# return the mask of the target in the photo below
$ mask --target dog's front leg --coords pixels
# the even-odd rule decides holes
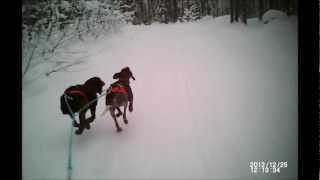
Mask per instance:
[[[96,116],[95,114],[96,112],[96,106],[91,106],[90,108],[91,116],[92,117],[88,118],[88,122],[91,123],[93,122]]]
[[[127,102],[124,106],[124,110],[123,119],[125,124],[128,124],[128,120],[126,116],[126,111],[128,103]]]

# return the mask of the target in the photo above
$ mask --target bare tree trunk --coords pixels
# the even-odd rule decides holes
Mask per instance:
[[[291,15],[290,12],[290,0],[285,0],[285,9],[288,17],[289,16]]]
[[[230,22],[233,23],[234,19],[234,0],[230,0]]]
[[[275,7],[275,0],[270,0],[270,9],[276,8]]]
[[[177,22],[178,18],[178,9],[177,0],[173,0],[173,18],[174,22]]]
[[[263,0],[259,0],[259,20],[262,21],[263,19],[263,15],[264,7]]]
[[[238,22],[239,20],[239,0],[234,0],[236,1],[235,4],[235,21]]]
[[[200,15],[201,17],[205,16],[205,0],[200,0]]]
[[[247,0],[242,0],[241,11],[242,17],[241,15],[242,19],[242,22],[245,24],[247,24]]]
[[[144,24],[149,25],[151,21],[150,20],[150,6],[151,8],[150,2],[151,4],[150,0],[144,0],[144,4],[143,2],[144,6]]]
[[[294,14],[298,15],[297,6],[297,0],[293,0],[292,5],[292,10]]]
[[[165,22],[167,25],[170,20],[169,18],[170,16],[170,5],[168,1],[166,0],[165,1],[165,6],[166,10],[165,17]]]
[[[210,16],[214,17],[214,4],[213,0],[210,0],[209,4],[210,3],[209,5],[210,9],[210,14],[209,12]]]
[[[25,75],[28,71],[30,67],[31,62],[33,59],[34,53],[38,46],[39,38],[38,36],[37,41],[36,43],[35,43],[33,48],[31,54],[28,59],[27,62],[25,69],[23,73],[23,78]]]
[[[54,45],[50,51],[52,53],[54,53],[56,49],[60,46],[62,41],[66,36],[66,32],[63,32],[63,34],[59,39],[55,45]]]
[[[205,16],[206,16],[210,14],[209,7],[209,2],[208,1],[210,0],[205,0]]]
[[[77,31],[79,40],[83,41],[82,33],[80,29],[81,21],[82,21],[80,16],[77,20],[77,24],[76,31]]]

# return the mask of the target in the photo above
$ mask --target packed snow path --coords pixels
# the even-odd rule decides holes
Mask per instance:
[[[23,88],[23,179],[65,179],[67,175],[68,138],[70,127],[70,118],[61,114],[59,107],[59,98],[64,89],[71,85],[79,84],[94,76],[100,76],[108,85],[113,82],[112,75],[125,66],[130,66],[137,80],[130,82],[134,93],[134,111],[128,114],[129,124],[125,125],[120,117],[119,121],[124,130],[119,134],[109,113],[103,117],[99,116],[104,109],[104,98],[100,99],[97,108],[97,118],[89,131],[84,131],[83,135],[74,137],[73,152],[74,162],[73,179],[93,179],[136,178],[140,179],[159,178],[217,178],[253,178],[262,177],[295,178],[297,174],[297,44],[296,18],[290,18],[266,24],[260,23],[255,19],[249,20],[249,27],[239,24],[229,24],[228,17],[214,19],[209,18],[194,23],[141,26],[130,26],[123,28],[121,32],[108,37],[91,42],[86,64],[75,66],[71,72],[57,72],[48,77],[40,79]],[[250,161],[281,161],[288,162],[288,168],[282,168],[281,173],[269,174],[252,174],[249,165]],[[83,45],[74,45],[75,49]]]

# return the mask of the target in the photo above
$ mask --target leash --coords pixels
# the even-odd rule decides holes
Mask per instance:
[[[66,94],[64,94],[64,99],[67,105],[67,107],[69,111],[69,116],[71,117],[72,121],[70,131],[69,141],[68,156],[68,180],[71,180],[72,178],[72,172],[73,168],[72,163],[72,152],[73,132],[73,125],[76,121],[75,116],[76,113],[73,113],[73,112],[67,100],[68,99],[72,99],[72,97],[71,97]],[[89,106],[100,98],[104,96],[105,95],[110,92],[108,88],[106,91],[96,98],[87,103],[87,104],[80,109],[78,113],[82,112],[84,110],[89,107]]]
[[[107,93],[107,89],[106,92],[102,93],[101,95],[94,99],[90,101],[84,106],[79,110],[79,113],[86,109],[87,108],[96,101],[100,98],[106,95]]]
[[[72,144],[73,138],[73,123],[72,121],[71,128],[69,138],[69,145],[68,160],[68,180],[71,180],[72,176],[72,169],[73,171],[72,162],[72,146],[73,142]]]
[[[67,100],[68,96],[65,94],[64,93],[64,98],[68,108],[69,112],[69,114],[72,120],[70,133],[69,140],[68,157],[68,180],[71,180],[72,176],[72,147],[73,135],[72,137],[73,133],[73,125],[75,121],[76,123],[75,117],[75,113],[73,113],[71,108]]]

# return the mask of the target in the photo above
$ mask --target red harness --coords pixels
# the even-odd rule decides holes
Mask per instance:
[[[122,87],[118,86],[114,86],[116,87],[112,87],[111,92],[114,93],[122,93],[126,94],[127,92],[125,88],[121,86]]]
[[[78,94],[84,97],[87,102],[89,102],[88,98],[85,93],[79,90],[69,90],[71,91],[67,91],[66,94]]]

